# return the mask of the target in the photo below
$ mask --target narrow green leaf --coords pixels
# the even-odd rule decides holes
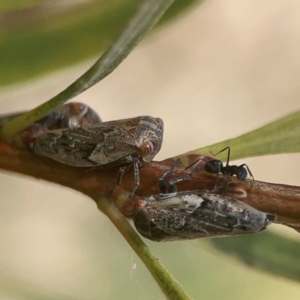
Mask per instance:
[[[0,13],[6,12],[9,11],[13,11],[25,9],[29,7],[34,6],[38,4],[44,0],[5,0],[1,0],[0,3]]]
[[[83,92],[94,85],[107,76],[126,58],[136,45],[145,35],[158,21],[173,2],[173,0],[144,0],[141,4],[136,12],[122,32],[109,49],[98,59],[94,65],[79,78],[63,91],[45,103],[34,109],[20,116],[5,124],[2,129],[2,135],[5,139],[9,140],[16,134],[27,127],[35,121],[45,116],[48,112]]]
[[[232,139],[227,140],[208,146],[194,150],[179,156],[178,158],[182,158],[190,154],[206,154],[210,155],[210,152],[215,153],[230,145],[231,149],[231,159],[238,159],[246,157],[267,155],[272,154],[300,152],[300,111],[298,111],[271,123],[252,131]],[[221,153],[217,156],[222,160],[226,160],[227,153]]]
[[[299,257],[300,243],[271,232],[264,232],[262,233],[243,236],[238,236],[227,238],[218,238],[205,240],[210,244],[219,250],[239,260],[248,265],[273,274],[294,280],[300,281],[300,259]]]
[[[54,10],[49,15],[39,14],[38,5],[43,0],[19,0],[15,1],[7,0],[0,0],[0,10],[14,10],[34,4],[34,18],[29,18],[30,12],[18,12],[26,18],[26,22],[22,23],[22,19],[18,16],[18,22],[12,22],[12,18],[8,18],[10,22],[4,21],[0,29],[0,64],[1,68],[0,87],[26,80],[67,67],[74,64],[99,55],[115,40],[141,2],[141,0],[99,0],[82,2],[80,6],[70,3],[70,8],[63,12]],[[168,12],[161,20],[160,25],[165,23],[196,3],[202,2],[202,0],[176,0]],[[49,0],[47,5],[52,6]]]

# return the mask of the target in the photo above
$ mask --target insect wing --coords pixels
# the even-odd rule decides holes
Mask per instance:
[[[107,122],[84,128],[77,128],[51,131],[38,137],[33,143],[33,149],[35,153],[40,155],[45,156],[62,163],[73,166],[81,167],[100,166],[109,164],[113,162],[117,163],[124,158],[131,155],[136,151],[134,141],[130,133],[116,122]]]
[[[65,164],[79,167],[102,166],[108,167],[130,162],[136,157],[140,157],[140,165],[147,161],[149,155],[153,158],[161,147],[163,122],[159,119],[145,116],[135,118],[106,122],[83,128],[64,129],[51,131],[38,137],[33,143],[32,147],[35,153],[39,155],[46,156],[52,159]],[[145,143],[141,144],[136,139],[136,134],[147,120],[149,129],[152,133],[149,140],[148,136],[145,137]],[[154,128],[161,134],[160,144],[152,144],[153,136],[156,138],[157,133]],[[144,155],[147,159],[143,159]]]
[[[163,194],[156,196],[151,200],[144,203],[136,213],[135,218],[135,224],[137,229],[143,236],[155,241],[166,241],[192,239],[206,237],[226,236],[257,232],[265,229],[269,222],[273,220],[274,216],[266,214],[257,210],[246,204],[228,197],[216,194],[206,193],[195,191],[168,194]]]

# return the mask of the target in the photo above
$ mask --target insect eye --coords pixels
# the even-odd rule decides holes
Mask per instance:
[[[75,107],[76,112],[78,113],[82,112],[85,108],[85,105],[82,103],[76,103],[76,105],[74,105]]]
[[[146,205],[146,201],[139,199],[141,200],[137,200],[135,204],[135,213],[137,213]]]
[[[143,155],[150,154],[148,153],[153,153],[153,144],[150,142],[143,144],[140,149],[142,154]]]
[[[88,106],[82,103],[78,102],[79,103],[71,103],[73,104],[72,107],[76,115],[84,115],[88,110],[89,109]]]

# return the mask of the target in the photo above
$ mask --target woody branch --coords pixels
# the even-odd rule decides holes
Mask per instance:
[[[129,193],[124,191],[131,191],[134,183],[132,169],[124,175],[121,185],[114,190],[118,168],[102,170],[95,168],[80,168],[72,167],[55,162],[47,158],[41,157],[15,147],[1,140],[0,141],[0,168],[10,171],[30,176],[59,184],[76,190],[88,196],[96,202],[102,195],[110,195],[113,190],[112,198],[126,217],[132,217],[134,201],[139,197],[148,197],[151,195],[159,193],[158,182],[158,177],[169,170],[174,165],[174,161],[171,159],[159,162],[154,161],[140,169],[141,183],[135,196],[131,199],[128,198]],[[257,181],[253,182],[249,181],[244,184],[239,184],[233,177],[231,182],[227,189],[223,193],[233,198],[244,202],[262,211],[277,215],[276,222],[290,227],[300,232],[300,187],[280,184],[275,184]],[[216,175],[203,172],[198,172],[192,176],[191,180],[178,184],[178,190],[193,190],[212,189],[216,182]],[[185,169],[179,166],[173,176],[177,176]],[[219,182],[226,181],[226,178],[220,175]]]

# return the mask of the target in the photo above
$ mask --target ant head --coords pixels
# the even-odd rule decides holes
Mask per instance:
[[[240,183],[241,181],[241,183],[244,182],[246,179],[248,174],[246,168],[242,165],[243,166],[239,166],[236,173],[236,176]]]

